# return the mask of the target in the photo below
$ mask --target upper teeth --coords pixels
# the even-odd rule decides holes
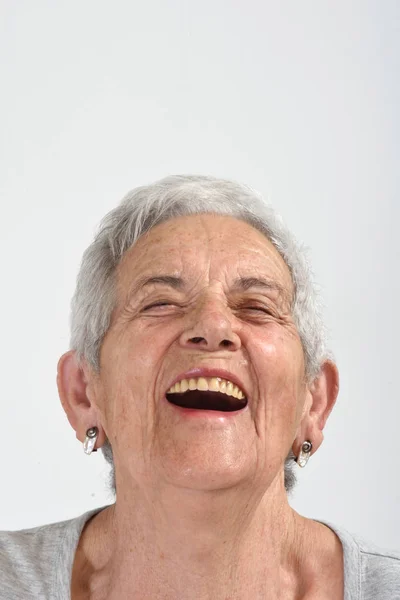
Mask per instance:
[[[186,390],[214,391],[227,394],[236,398],[241,399],[245,397],[245,395],[238,387],[238,386],[227,380],[217,377],[208,378],[201,377],[197,378],[184,379],[174,384],[166,393],[180,393],[188,391]]]

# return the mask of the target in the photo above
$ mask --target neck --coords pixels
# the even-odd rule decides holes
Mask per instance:
[[[303,589],[310,570],[306,560],[311,535],[316,532],[306,524],[313,522],[298,515],[288,504],[283,482],[277,482],[263,495],[255,495],[254,487],[240,490],[236,488],[208,491],[183,488],[125,490],[118,494],[117,502],[94,517],[81,537],[80,552],[85,559],[85,571],[90,591],[90,599],[124,600],[130,598],[147,598],[168,600],[200,598],[206,600],[218,598],[267,600],[281,598],[299,598],[298,589]]]

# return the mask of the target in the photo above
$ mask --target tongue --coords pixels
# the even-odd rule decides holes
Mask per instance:
[[[246,398],[240,399],[219,392],[192,390],[188,390],[187,392],[181,393],[175,393],[167,394],[166,397],[168,401],[176,405],[186,408],[222,411],[235,411],[243,408],[246,406],[247,402]]]

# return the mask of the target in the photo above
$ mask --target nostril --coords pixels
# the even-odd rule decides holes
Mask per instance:
[[[195,343],[197,343],[205,339],[202,337],[193,337],[195,338],[191,338],[190,342],[191,341]]]

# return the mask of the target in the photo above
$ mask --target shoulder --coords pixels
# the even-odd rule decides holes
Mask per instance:
[[[67,592],[75,551],[82,530],[88,518],[105,508],[101,507],[87,512],[75,518],[32,528],[15,531],[0,531],[0,600],[31,600],[39,598],[43,600],[61,598],[64,591]]]
[[[49,597],[52,583],[52,573],[60,542],[64,531],[62,522],[33,528],[16,531],[0,531],[0,574],[2,584],[0,594],[0,599],[11,598],[17,600],[24,598],[28,599],[41,597],[45,598]]]
[[[400,551],[384,548],[379,546],[356,533],[351,533],[346,529],[325,521],[319,521],[334,531],[342,543],[344,564],[345,598],[361,600],[400,600]]]
[[[400,600],[400,551],[380,547],[358,535],[354,535],[355,541],[359,547],[361,568],[360,570],[361,584],[363,590],[366,598],[380,598],[394,600]]]

